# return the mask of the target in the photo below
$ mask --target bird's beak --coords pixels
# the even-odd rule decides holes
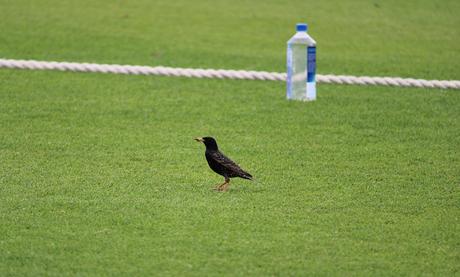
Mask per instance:
[[[204,141],[202,137],[198,137],[193,140],[196,140],[198,142],[204,142]]]

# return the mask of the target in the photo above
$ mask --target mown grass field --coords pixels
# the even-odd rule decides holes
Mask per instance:
[[[218,80],[10,70],[0,69],[0,276],[126,275],[163,276],[381,276],[457,276],[460,272],[460,92],[452,90],[326,85],[318,84],[318,100],[312,103],[286,102],[283,82]],[[297,21],[308,21],[312,35],[318,42],[318,73],[446,79],[459,79],[460,5],[458,1],[172,1],[0,1],[0,56],[6,58],[279,71],[285,69],[285,45]],[[235,179],[228,193],[217,193],[210,189],[222,179],[209,170],[204,158],[204,148],[192,138],[206,135],[216,136],[222,150],[258,178],[257,184]]]

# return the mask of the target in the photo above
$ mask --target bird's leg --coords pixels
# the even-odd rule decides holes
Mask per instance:
[[[221,188],[225,185],[227,178],[225,178],[225,182],[223,183],[217,184],[214,189],[214,190],[221,191]]]
[[[217,185],[214,189],[214,190],[221,191],[223,186],[225,185],[227,178],[226,178],[224,183],[220,184]]]
[[[219,190],[220,186],[222,186],[222,184],[218,183],[220,184],[217,184],[214,188],[214,190]]]
[[[229,186],[230,180],[230,179],[226,177],[225,180],[225,182],[221,185],[218,187],[219,192],[220,191],[227,191]]]

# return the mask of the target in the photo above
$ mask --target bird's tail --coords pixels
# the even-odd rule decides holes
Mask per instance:
[[[240,177],[244,179],[253,180],[253,176],[250,174],[246,172],[243,172]]]
[[[240,175],[241,178],[253,181],[256,186],[256,187],[265,186],[265,183],[256,178],[253,177],[250,173],[243,171]]]

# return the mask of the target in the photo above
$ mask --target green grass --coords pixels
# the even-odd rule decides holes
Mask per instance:
[[[0,0],[0,31],[0,54],[8,58],[131,64],[139,64],[171,66],[285,71],[285,60],[286,42],[294,33],[295,23],[305,21],[309,22],[311,35],[318,41],[318,68],[320,73],[362,75],[415,77],[429,79],[459,79],[458,58],[460,54],[459,44],[460,30],[460,2],[456,0],[433,1],[429,0],[345,1],[337,0],[321,1],[303,0],[289,1],[281,0],[259,1],[238,0],[162,1],[139,0],[135,1],[83,0],[76,1],[46,0]]]
[[[353,86],[318,85],[318,102],[308,103],[286,101],[282,82],[238,81],[9,70],[0,69],[0,276],[74,275],[239,276],[283,276],[334,275],[341,276],[410,275],[457,276],[460,271],[460,93],[456,91]],[[319,42],[319,73],[406,76],[433,79],[460,79],[458,65],[459,25],[457,0],[436,4],[429,1],[306,1],[266,1],[262,4],[248,1],[16,1],[0,0],[0,57],[36,59],[284,71],[284,47],[295,23],[307,18],[313,35]],[[217,138],[222,150],[258,178],[257,183],[234,179],[229,193],[216,193],[210,189],[222,179],[207,168],[203,146],[191,139],[206,134]]]

